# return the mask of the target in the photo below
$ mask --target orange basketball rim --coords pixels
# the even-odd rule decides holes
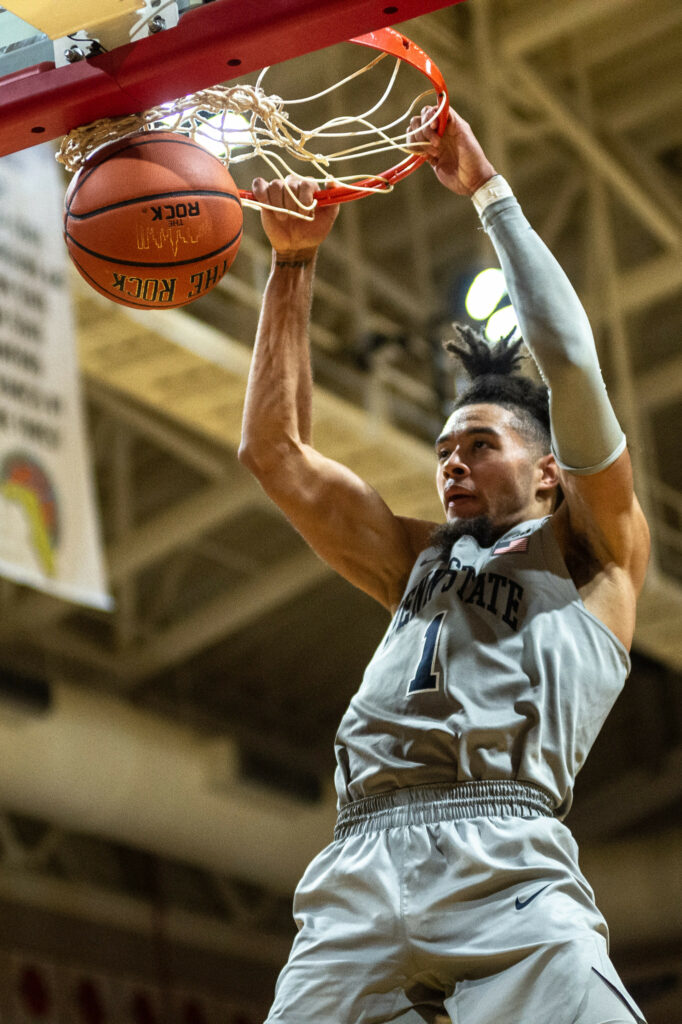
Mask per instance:
[[[402,34],[391,28],[386,27],[351,39],[350,42],[384,52],[404,62],[420,72],[430,81],[436,94],[439,110],[435,125],[439,135],[443,134],[448,121],[449,95],[442,73],[429,56],[418,46]],[[398,163],[379,174],[367,177],[350,187],[343,185],[315,192],[314,198],[320,206],[352,201],[378,191],[388,191],[397,183],[412,173],[425,162],[426,156],[418,154],[410,154]],[[239,193],[243,200],[253,201],[254,197],[252,191],[239,189]]]

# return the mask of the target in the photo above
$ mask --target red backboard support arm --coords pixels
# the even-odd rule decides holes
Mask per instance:
[[[397,0],[392,5],[378,0],[218,0],[187,12],[176,27],[79,63],[59,68],[44,63],[0,79],[0,156],[58,137],[97,118],[134,113],[176,97],[240,77],[251,72],[395,23],[453,5],[452,0]]]

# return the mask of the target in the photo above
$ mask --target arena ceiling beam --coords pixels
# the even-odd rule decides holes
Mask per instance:
[[[118,586],[133,581],[136,573],[194,543],[207,532],[249,508],[265,502],[259,490],[248,481],[237,483],[213,485],[166,509],[140,526],[125,532],[109,546],[106,557],[111,583]],[[54,653],[84,662],[93,670],[119,677],[125,669],[124,656],[130,652],[131,644],[127,644],[118,654],[111,653],[59,623],[72,613],[72,606],[30,591],[9,609],[4,619],[1,635],[10,638],[19,634],[31,634],[37,628],[47,647]],[[226,598],[210,605],[212,634],[229,633],[235,618],[229,607],[235,592],[230,591]],[[160,640],[152,641],[157,647],[169,642],[168,655],[173,658],[179,636],[187,631],[177,624]],[[279,601],[291,599],[291,583]],[[118,600],[113,621],[117,622],[122,612]],[[237,601],[241,615],[238,620],[243,623],[244,605]],[[135,646],[137,653],[131,658],[134,663],[139,656],[139,648]],[[303,585],[305,576],[293,574]],[[241,597],[248,597],[248,587]],[[197,632],[197,643],[203,643]],[[272,600],[276,603],[277,595],[273,593]]]
[[[542,19],[538,19],[535,11],[527,10],[521,7],[523,14],[509,17],[501,31],[504,53],[508,56],[518,56],[548,45],[556,39],[564,35],[576,32],[589,26],[595,21],[629,6],[634,6],[637,0],[603,0],[598,5],[591,0],[574,0],[568,5],[561,0],[555,0],[545,5]]]
[[[112,583],[123,581],[148,566],[170,555],[176,550],[191,544],[222,523],[265,501],[261,491],[246,478],[208,486],[184,500],[174,504],[141,525],[125,532],[108,548],[106,558]]]
[[[652,198],[682,232],[682,205],[670,180],[670,176],[665,174],[654,155],[656,151],[649,148],[645,151],[639,148],[621,133],[606,132],[607,145],[615,157],[625,166],[629,168],[631,172],[646,189]]]
[[[111,885],[86,884],[80,879],[59,878],[44,871],[22,870],[0,863],[0,901],[39,908],[45,912],[61,915],[78,923],[85,922],[135,935],[153,937],[158,933],[158,909],[149,902],[128,894],[112,890]],[[194,951],[215,952],[226,958],[228,964],[231,957],[279,966],[286,958],[290,944],[290,937],[264,933],[262,928],[251,926],[243,920],[231,923],[214,916],[166,906],[164,910],[164,935],[171,944]]]
[[[598,34],[592,32],[589,45],[581,56],[587,66],[592,67],[605,64],[630,49],[637,50],[659,41],[662,34],[675,36],[682,22],[682,7],[674,0],[668,0],[671,6],[666,10],[659,6],[654,18],[649,16],[649,11],[645,5],[632,5],[638,15],[613,19],[609,23],[609,30]],[[601,15],[608,5],[590,5],[588,0],[586,5],[591,7],[596,15]],[[565,8],[567,12],[573,9],[572,5]]]
[[[124,690],[132,689],[141,682],[160,671],[190,658],[193,654],[267,616],[302,592],[329,577],[332,571],[325,563],[305,551],[286,557],[268,569],[266,586],[262,574],[221,594],[198,607],[179,622],[149,638],[142,644],[124,653],[120,660],[119,668]]]
[[[670,254],[652,258],[636,267],[619,275],[618,284],[619,301],[624,312],[634,313],[675,294],[682,286],[682,261],[679,254]]]
[[[77,659],[92,672],[100,673],[113,683],[119,692],[128,692],[147,679],[240,630],[270,614],[302,592],[328,577],[332,571],[323,563],[306,551],[283,559],[268,571],[266,587],[261,574],[247,582],[227,590],[196,608],[176,623],[118,651],[96,644],[65,624],[59,624],[59,614],[49,627],[42,630],[39,641],[45,649],[61,658]]]
[[[622,199],[661,244],[668,248],[678,248],[681,242],[680,233],[665,214],[626,168],[610,154],[597,138],[568,108],[543,81],[537,72],[522,61],[514,61],[513,75],[521,84],[528,97],[548,116],[556,128],[587,161],[592,168],[605,180],[609,182]]]
[[[676,119],[682,97],[682,86],[677,65],[672,64],[667,68],[663,67],[657,72],[655,82],[651,82],[648,86],[641,81],[629,87],[621,87],[613,97],[603,103],[601,115],[603,121],[611,129],[618,132],[625,132],[639,128],[666,114]]]
[[[156,411],[138,403],[94,377],[83,374],[85,394],[88,400],[115,420],[124,424],[162,449],[167,451],[210,479],[219,479],[225,476],[226,470],[224,457],[216,452],[208,445],[179,428],[175,427],[171,419],[161,421]],[[81,324],[81,330],[88,330],[87,324]]]
[[[356,266],[369,278],[376,293],[390,301],[393,306],[409,320],[413,319],[418,301],[417,294],[411,290],[399,287],[393,279],[375,264],[371,264],[358,253]],[[226,274],[217,287],[253,310],[259,311],[262,303],[262,288],[247,283],[233,274]],[[264,283],[270,270],[271,258],[271,248],[250,234],[245,234],[240,247],[240,253],[247,255],[262,272]],[[314,286],[316,297],[333,307],[345,310],[348,305],[348,293],[326,277],[318,274]],[[392,320],[384,315],[368,310],[368,328],[379,331],[396,331],[404,327],[404,321]],[[325,349],[335,350],[338,346],[338,339],[313,321],[310,333],[312,341]],[[340,263],[345,266],[354,261],[354,253],[332,236],[327,240],[326,249]],[[410,182],[409,178],[401,187],[405,188]],[[353,208],[349,207],[344,212],[344,217]]]
[[[556,189],[552,204],[549,205],[542,220],[538,226],[538,233],[548,247],[553,249],[561,233],[567,228],[571,216],[584,189],[583,176],[578,167],[569,169],[563,180],[556,182]]]

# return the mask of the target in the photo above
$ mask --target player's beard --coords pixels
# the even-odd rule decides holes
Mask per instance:
[[[465,536],[471,536],[476,540],[480,547],[490,548],[500,536],[504,533],[506,528],[494,524],[490,516],[482,515],[470,518],[451,520],[436,527],[430,537],[430,545],[438,548],[441,557],[449,556],[452,547],[455,542]]]

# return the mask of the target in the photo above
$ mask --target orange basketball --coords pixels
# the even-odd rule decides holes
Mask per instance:
[[[95,151],[71,181],[65,197],[64,234],[69,253],[81,275],[97,291],[115,301],[134,308],[157,309],[180,307],[204,295],[216,284],[234,261],[242,236],[242,205],[236,186],[227,168],[204,148],[183,135],[170,132],[147,132],[115,141]]]

